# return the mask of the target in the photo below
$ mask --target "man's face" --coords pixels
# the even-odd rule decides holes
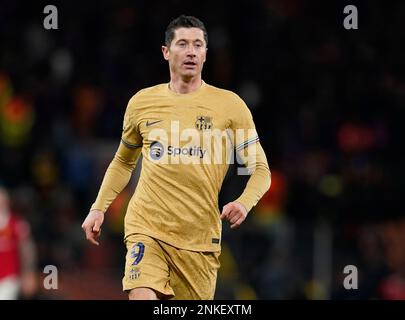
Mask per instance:
[[[206,59],[206,52],[207,50],[203,31],[198,28],[179,28],[175,30],[175,35],[169,47],[162,46],[162,50],[164,57],[169,63],[170,70],[172,74],[177,75],[183,78],[192,78],[201,74],[204,63]]]

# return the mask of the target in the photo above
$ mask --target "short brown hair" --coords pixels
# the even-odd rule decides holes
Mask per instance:
[[[208,35],[205,26],[203,22],[197,18],[193,16],[180,15],[180,16],[171,21],[168,26],[165,32],[165,42],[166,46],[170,46],[171,43],[174,38],[176,29],[184,27],[185,28],[198,28],[202,30],[204,35],[204,39],[206,43],[207,46],[208,44]]]

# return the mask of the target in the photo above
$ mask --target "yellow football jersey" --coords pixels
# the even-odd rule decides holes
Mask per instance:
[[[248,211],[255,205],[270,185],[270,174],[265,154],[259,143],[251,113],[244,102],[233,92],[217,88],[202,82],[200,88],[192,93],[180,94],[171,91],[167,83],[141,90],[130,99],[125,113],[122,137],[122,144],[134,152],[142,148],[142,169],[138,184],[128,206],[125,221],[125,237],[137,233],[148,235],[181,249],[196,251],[220,251],[221,233],[221,223],[218,205],[218,196],[230,162],[234,159],[232,151],[237,150],[251,172],[256,172],[256,179],[250,179],[244,193],[236,200],[243,204]],[[105,209],[110,204],[99,200],[104,197],[100,191],[99,198],[93,208]]]

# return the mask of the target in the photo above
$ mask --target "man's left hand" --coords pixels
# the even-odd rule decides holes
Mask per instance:
[[[247,214],[247,210],[246,209],[241,203],[234,201],[227,204],[223,207],[222,213],[220,217],[223,221],[223,219],[227,219],[229,221],[231,225],[231,229],[233,229],[239,227],[246,218]]]

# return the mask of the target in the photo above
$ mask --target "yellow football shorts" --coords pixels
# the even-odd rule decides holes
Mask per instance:
[[[145,287],[153,289],[157,294],[160,299],[193,300],[201,299],[204,300],[211,300],[214,298],[217,276],[217,272],[220,266],[219,258],[220,252],[196,252],[187,250],[179,249],[157,239],[141,234],[134,234],[126,238],[125,242],[127,249],[125,272],[123,279],[123,290],[128,291],[140,287]]]

